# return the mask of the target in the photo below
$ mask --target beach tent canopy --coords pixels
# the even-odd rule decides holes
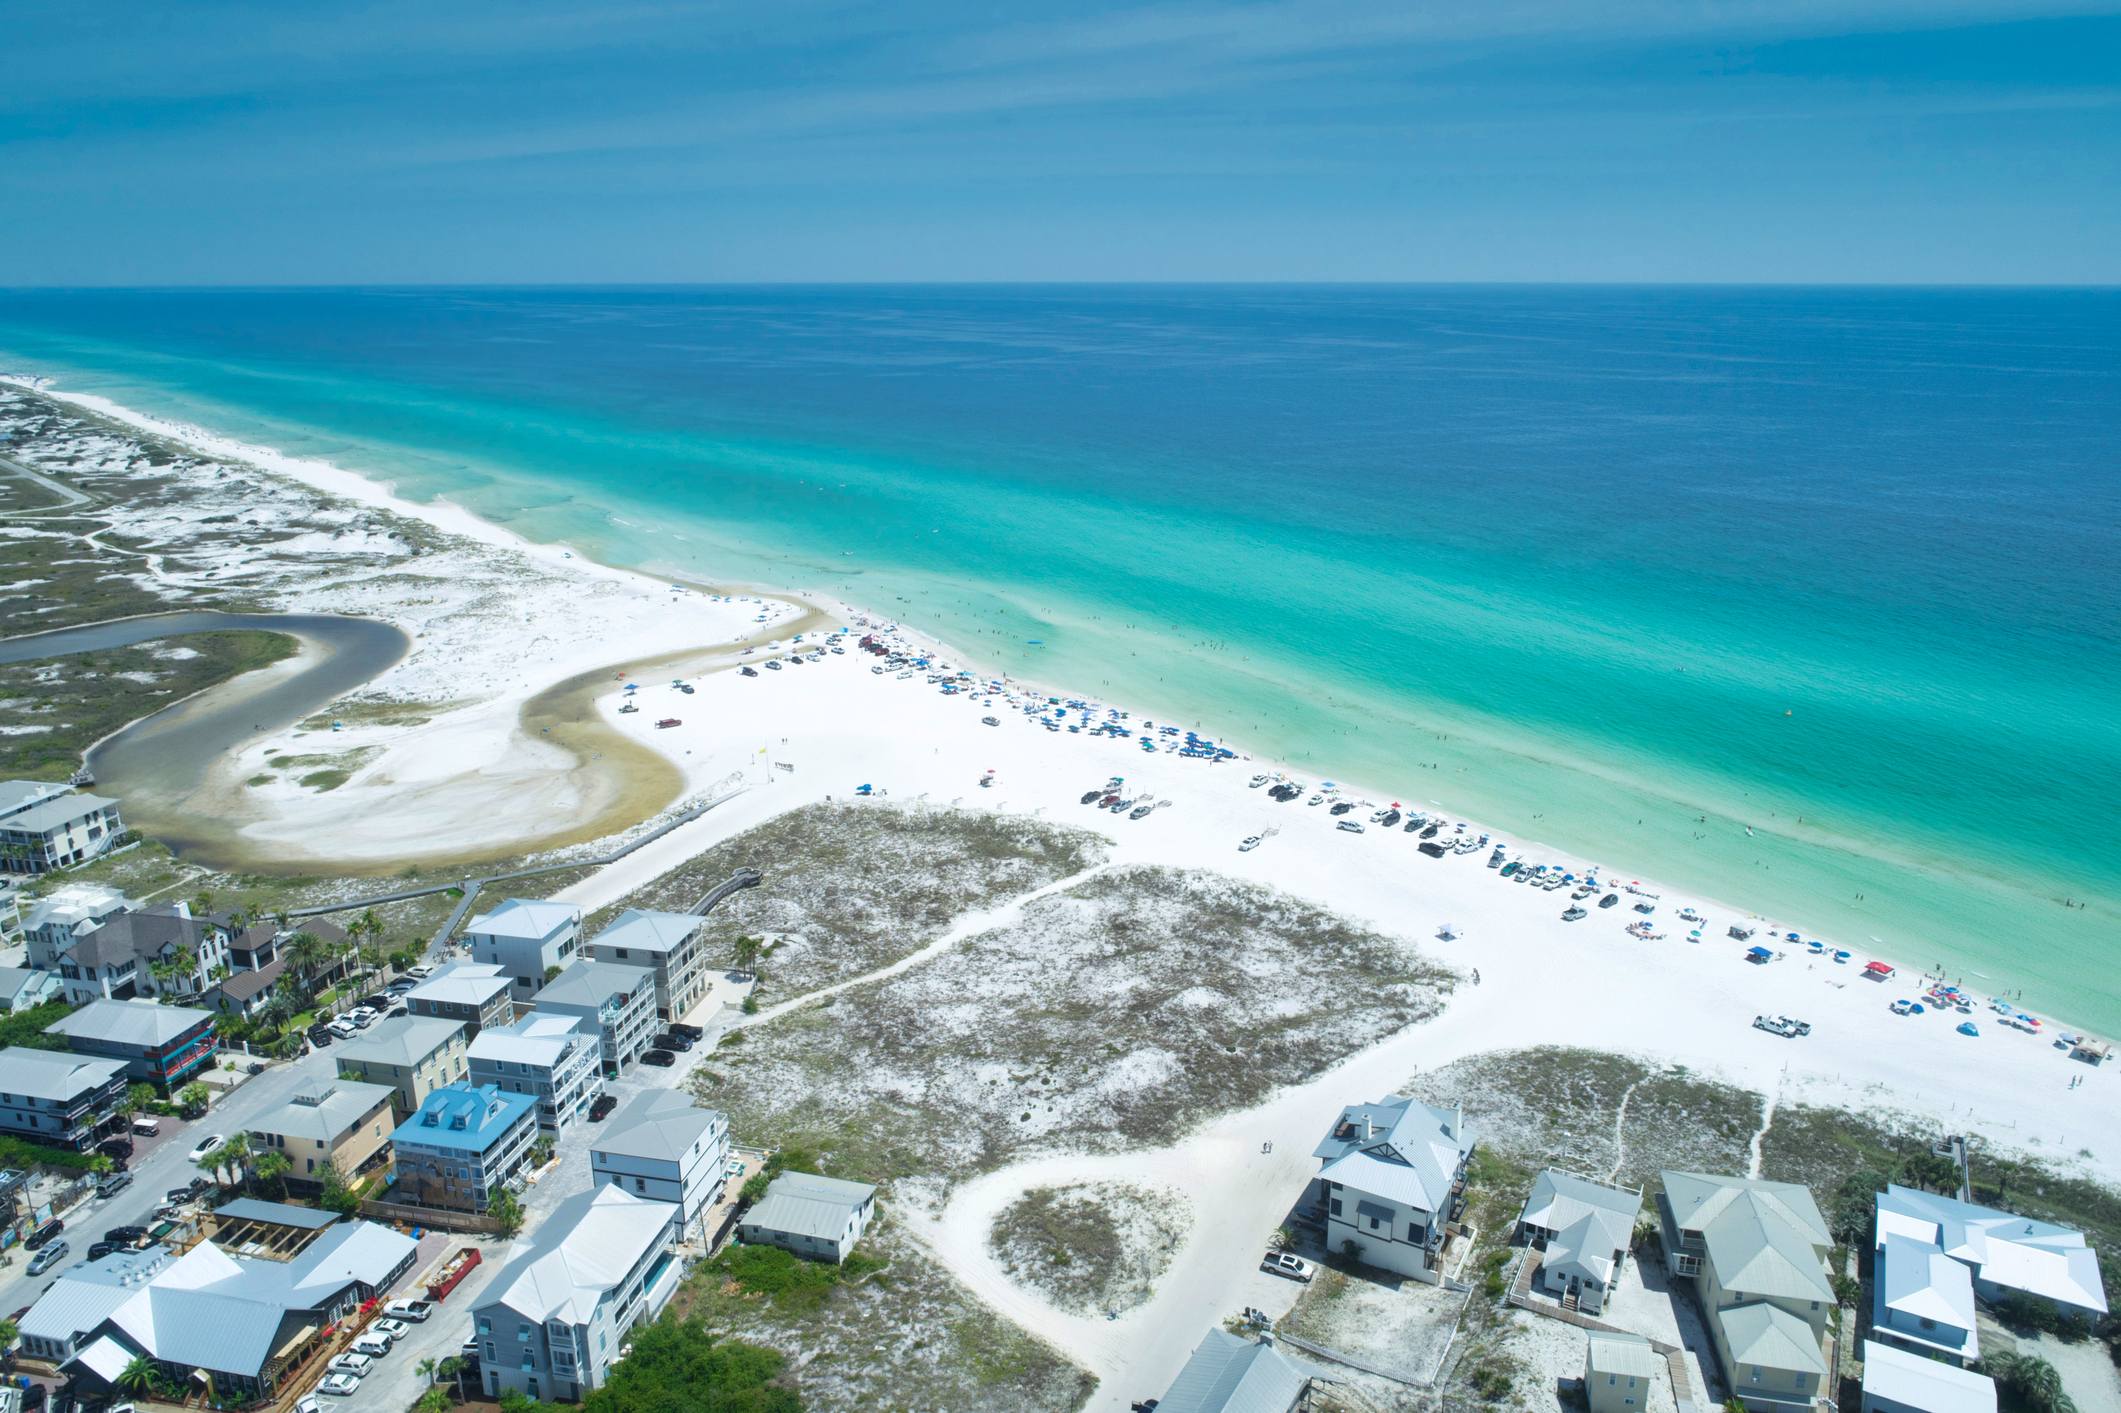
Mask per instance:
[[[1747,956],[1757,958],[1765,958],[1771,955],[1770,950],[1762,946],[1754,946],[1748,950]]]
[[[1889,965],[1875,960],[1868,963],[1865,969],[1868,972],[1891,975],[1895,969]]]

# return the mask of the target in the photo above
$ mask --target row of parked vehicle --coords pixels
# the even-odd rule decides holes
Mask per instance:
[[[688,1052],[704,1038],[705,1031],[700,1027],[673,1022],[669,1024],[665,1033],[655,1036],[651,1042],[651,1047],[641,1055],[641,1063],[661,1067],[670,1067],[675,1064],[677,1053]],[[599,1114],[592,1112],[591,1118],[602,1118]]]
[[[358,1390],[361,1379],[373,1371],[376,1362],[390,1354],[396,1342],[411,1332],[409,1324],[427,1321],[435,1308],[433,1302],[413,1299],[399,1299],[386,1304],[382,1315],[355,1338],[348,1350],[333,1358],[327,1366],[327,1373],[315,1390],[316,1395],[349,1396]],[[295,1413],[319,1413],[319,1407],[314,1395],[296,1402]]]
[[[421,984],[416,976],[409,975],[396,980],[384,991],[363,997],[359,1004],[341,1016],[312,1025],[307,1033],[310,1043],[319,1048],[327,1046],[335,1039],[350,1039],[381,1018],[408,1015],[408,1007],[403,1000],[404,994]]]

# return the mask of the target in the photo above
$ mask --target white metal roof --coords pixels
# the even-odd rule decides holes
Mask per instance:
[[[5,1093],[38,1099],[66,1101],[108,1083],[128,1066],[125,1060],[13,1046],[0,1053],[0,1084]]]
[[[670,1239],[673,1205],[634,1196],[611,1184],[567,1197],[531,1235],[518,1241],[524,1248],[496,1278],[480,1308],[500,1304],[538,1323],[557,1318],[575,1324],[588,1323],[600,1299],[622,1281],[646,1252]]]
[[[685,1092],[669,1090],[648,1090],[636,1095],[607,1122],[607,1130],[592,1144],[596,1152],[663,1161],[680,1162],[725,1118],[719,1111],[697,1106]]]
[[[555,902],[511,898],[490,913],[473,918],[465,927],[465,933],[541,941],[579,921],[582,915],[579,907]]]
[[[213,1015],[208,1011],[144,1001],[98,999],[47,1027],[45,1033],[144,1047],[164,1046]]]
[[[875,1187],[805,1173],[783,1173],[769,1184],[766,1198],[744,1216],[742,1225],[764,1231],[836,1241],[846,1236],[851,1219],[874,1197]]]
[[[1664,1357],[1656,1353],[1649,1340],[1641,1335],[1598,1332],[1592,1332],[1589,1337],[1587,1368],[1596,1373],[1611,1373],[1641,1377],[1656,1377],[1668,1371]]]
[[[466,1027],[463,1021],[442,1017],[409,1015],[378,1020],[354,1039],[340,1042],[335,1048],[339,1059],[392,1064],[410,1068],[416,1067]]]
[[[468,1051],[469,1059],[528,1064],[547,1069],[557,1066],[573,1046],[601,1043],[595,1029],[583,1030],[594,1024],[574,1015],[534,1014],[507,1026],[484,1028],[471,1042]]]
[[[1989,1377],[1873,1341],[1864,1342],[1864,1392],[1925,1413],[1996,1413],[1997,1397],[1994,1383]]]
[[[2068,1228],[1893,1184],[1876,1199],[1880,1246],[1893,1233],[1934,1244],[1948,1255],[1973,1267],[1980,1279],[2104,1314],[2109,1308],[2095,1253],[2089,1249],[2082,1234]]]
[[[591,941],[599,948],[611,947],[650,952],[668,952],[680,946],[703,926],[705,920],[697,915],[634,909],[628,909]]]
[[[311,1091],[255,1116],[246,1126],[255,1132],[313,1139],[333,1142],[380,1106],[386,1111],[380,1121],[388,1128],[396,1127],[396,1120],[388,1111],[389,1101],[396,1092],[395,1086],[336,1078],[311,1087]]]

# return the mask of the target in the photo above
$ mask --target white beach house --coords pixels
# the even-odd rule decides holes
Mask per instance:
[[[1441,1283],[1443,1247],[1462,1206],[1466,1164],[1476,1144],[1458,1107],[1447,1111],[1399,1095],[1381,1101],[1347,1106],[1313,1154],[1322,1161],[1314,1209],[1326,1226],[1328,1250],[1347,1251],[1352,1243],[1361,1262],[1430,1284]]]
[[[654,973],[649,968],[577,958],[539,992],[535,1005],[539,1013],[571,1015],[593,1020],[600,1032],[602,1065],[607,1078],[615,1078],[646,1051],[657,1031],[657,1006]]]
[[[590,1105],[603,1093],[600,1038],[594,1022],[575,1016],[534,1013],[519,1022],[483,1029],[469,1044],[467,1058],[473,1086],[493,1085],[501,1091],[536,1095],[537,1124],[548,1133],[560,1133],[584,1118]]]
[[[579,1400],[586,1391],[601,1387],[631,1328],[656,1318],[682,1281],[683,1265],[671,1251],[675,1206],[636,1197],[615,1186],[602,1186],[564,1198],[545,1221],[518,1241],[516,1255],[489,1286],[473,1314],[486,1394],[493,1399],[512,1389],[539,1401]]]
[[[2059,1314],[2095,1321],[2109,1311],[2097,1257],[2081,1233],[2056,1225],[1893,1184],[1876,1198],[1876,1232],[1880,1253],[1886,1253],[1888,1237],[1898,1236],[1921,1247],[1933,1248],[1969,1270],[1973,1293],[1990,1302],[2014,1294],[2050,1302]]]
[[[1796,1184],[1667,1170],[1658,1202],[1667,1267],[1671,1275],[1693,1279],[1701,1306],[1707,1313],[1712,1345],[1727,1384],[1753,1413],[1792,1413],[1813,1408],[1829,1393],[1825,1342],[1835,1300],[1826,1261],[1834,1242],[1808,1190]]]
[[[1863,1346],[1864,1366],[1861,1413],[1997,1413],[1998,1401],[1994,1383],[1989,1377],[1885,1344],[1867,1341]]]
[[[111,848],[123,830],[117,800],[72,792],[69,785],[34,781],[0,781],[0,872],[34,874],[85,862]]]
[[[1539,1174],[1520,1218],[1520,1229],[1544,1253],[1539,1275],[1544,1289],[1586,1314],[1598,1314],[1623,1271],[1641,1201],[1641,1190],[1548,1168]]]
[[[702,1215],[722,1196],[729,1150],[728,1121],[720,1111],[696,1106],[685,1093],[668,1090],[648,1090],[637,1095],[607,1121],[605,1130],[596,1136],[591,1156],[594,1184],[619,1186],[636,1195],[678,1206],[677,1229],[689,1239]]]
[[[770,1183],[764,1200],[745,1214],[738,1227],[738,1239],[746,1244],[780,1246],[801,1256],[841,1263],[860,1240],[874,1212],[875,1187],[808,1173],[784,1172]]]
[[[665,1022],[679,1020],[708,993],[710,983],[705,944],[698,936],[707,919],[693,914],[627,909],[583,948],[583,955],[590,960],[647,968],[654,974],[657,1017]]]
[[[1338,1381],[1319,1367],[1284,1354],[1269,1335],[1253,1341],[1220,1329],[1210,1329],[1157,1405],[1157,1413],[1298,1413],[1312,1406],[1313,1385]]]
[[[514,980],[514,1000],[529,1002],[545,984],[548,971],[566,966],[574,959],[581,942],[582,909],[571,904],[511,898],[491,912],[475,917],[466,926],[465,937],[473,962],[496,965]]]

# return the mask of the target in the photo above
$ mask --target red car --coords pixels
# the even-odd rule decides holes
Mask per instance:
[[[680,726],[682,723],[680,719],[674,718],[666,718],[655,723],[658,730]]]

